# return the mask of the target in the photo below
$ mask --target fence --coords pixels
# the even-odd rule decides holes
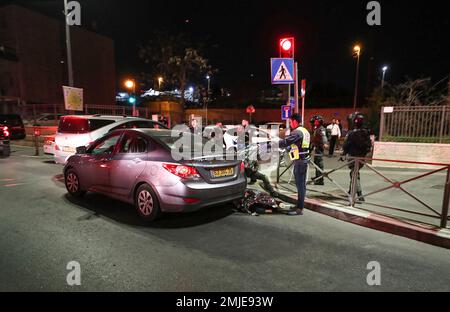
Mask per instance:
[[[418,162],[350,157],[348,161],[331,170],[323,170],[316,165],[313,161],[309,161],[310,167],[319,171],[321,175],[312,179],[313,182],[323,179],[330,182],[340,190],[340,194],[324,191],[320,191],[308,188],[308,191],[317,192],[332,198],[346,202],[350,206],[355,207],[356,204],[362,204],[366,210],[371,210],[367,206],[375,206],[386,211],[402,214],[401,218],[415,221],[424,222],[418,218],[423,217],[430,218],[439,221],[440,228],[446,228],[449,220],[450,186],[450,164]],[[422,192],[430,182],[423,179],[445,171],[445,177],[443,188],[442,201],[438,201],[432,205],[421,199],[419,195],[408,189],[404,186],[415,181],[421,180],[420,186]],[[378,162],[405,163],[427,165],[435,167],[431,171],[411,172],[409,178],[397,179],[387,175],[393,175],[392,171],[388,174],[381,172],[379,168],[374,168],[371,164],[374,160]],[[359,171],[363,166],[380,178],[385,185],[376,185],[369,191],[363,194],[357,194],[356,186],[361,174],[363,176],[368,174]],[[286,182],[289,184],[293,183],[292,168],[292,163],[289,164],[285,156],[280,156],[280,160],[277,171],[277,184],[281,183],[281,179],[286,173],[290,173],[290,176]],[[351,171],[350,176],[350,192],[345,186],[341,185],[342,179],[339,182],[335,175],[338,171],[347,170],[349,166],[353,166],[356,170]],[[396,207],[389,205],[393,198],[383,192],[394,190],[398,196],[404,195],[405,207]],[[385,194],[380,201],[370,201],[370,198],[379,193]],[[348,183],[348,176],[344,174],[345,179]],[[435,196],[436,194],[427,194],[427,196]],[[439,202],[441,207],[436,207]],[[417,206],[413,208],[413,203]],[[284,167],[282,171],[280,167]],[[410,201],[406,201],[407,197]],[[418,217],[414,220],[414,216]]]
[[[420,142],[427,143],[450,143],[450,106],[397,106],[393,107],[382,107],[380,123],[380,141]]]
[[[31,122],[37,119],[43,114],[52,114],[56,124],[57,120],[57,114],[68,114],[68,111],[66,111],[64,106],[60,104],[25,104],[19,106],[19,110],[21,115],[23,119]],[[87,114],[92,115],[98,114],[102,115],[125,116],[132,116],[132,106],[104,105],[84,104],[84,111],[79,113]],[[153,114],[160,114],[160,112],[153,111],[148,108],[144,107],[138,107],[137,112],[139,117],[147,118],[151,118]]]

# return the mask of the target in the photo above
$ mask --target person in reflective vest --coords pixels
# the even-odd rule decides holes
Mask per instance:
[[[290,158],[293,162],[295,179],[298,195],[297,205],[287,214],[292,215],[302,215],[303,213],[306,190],[306,184],[308,164],[310,157],[310,147],[311,137],[309,131],[301,126],[301,117],[297,114],[293,114],[290,119],[291,129],[292,129],[290,135],[283,140],[278,141],[281,148],[286,148]]]

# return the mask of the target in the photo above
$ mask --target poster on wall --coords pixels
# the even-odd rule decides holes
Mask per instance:
[[[63,86],[64,99],[65,105],[65,109],[71,111],[83,111],[83,89],[79,88],[75,88],[66,86]]]

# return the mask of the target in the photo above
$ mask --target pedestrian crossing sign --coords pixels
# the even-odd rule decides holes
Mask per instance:
[[[294,77],[294,59],[290,58],[271,58],[271,72],[272,84],[292,84],[295,82]]]

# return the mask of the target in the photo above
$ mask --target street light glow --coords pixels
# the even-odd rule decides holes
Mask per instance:
[[[361,50],[361,47],[359,45],[355,45],[353,49],[354,51],[355,52],[359,54]]]
[[[128,89],[133,89],[135,84],[134,85],[134,81],[129,79],[125,81],[125,87]]]
[[[384,66],[382,69],[384,73],[385,72],[388,70],[388,66]]]
[[[206,79],[209,80],[210,78],[209,74],[208,76],[207,74]]]

